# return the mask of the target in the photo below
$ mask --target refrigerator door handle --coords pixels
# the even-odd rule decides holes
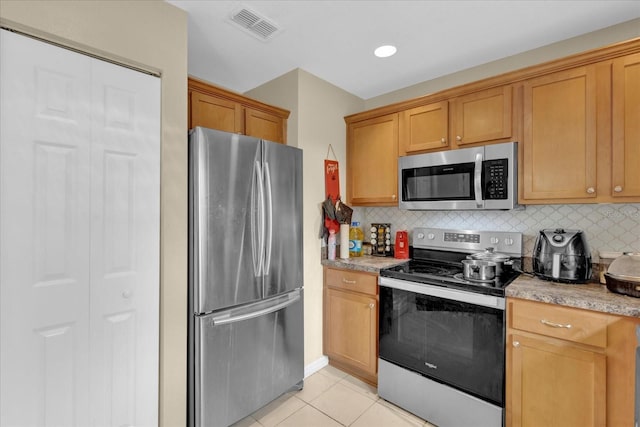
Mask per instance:
[[[271,176],[269,163],[265,161],[265,165],[264,169],[265,173],[266,197],[266,204],[268,217],[266,221],[266,234],[265,239],[266,253],[265,260],[264,275],[269,274],[271,261],[271,256],[273,232],[273,204],[272,195]]]
[[[264,240],[264,224],[265,220],[264,203],[264,195],[263,172],[260,162],[256,161],[254,165],[253,185],[253,189],[257,188],[257,196],[252,190],[251,207],[251,224],[252,248],[254,275],[258,277],[263,275],[264,263],[264,253],[265,249]]]
[[[276,298],[269,302],[271,304],[254,311],[250,310],[234,309],[212,316],[210,320],[210,326],[217,326],[234,323],[254,318],[263,316],[267,314],[275,312],[287,307],[299,301],[301,296],[300,294],[300,290],[289,293],[288,295]]]

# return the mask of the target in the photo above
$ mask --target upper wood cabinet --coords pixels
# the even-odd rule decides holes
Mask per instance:
[[[453,102],[454,106],[454,117],[451,137],[459,147],[468,144],[487,142],[506,142],[514,140],[514,131],[516,127],[512,122],[514,114],[514,102],[512,86],[507,85],[473,93],[456,98]]]
[[[407,155],[420,153],[432,150],[440,150],[461,147],[468,144],[516,141],[515,131],[518,127],[515,122],[513,89],[511,85],[507,85],[471,93],[447,100],[419,106],[401,111],[400,116],[399,155]]]
[[[613,60],[612,79],[612,171],[611,193],[614,198],[619,199],[627,197],[640,198],[640,54],[635,54]]]
[[[524,133],[520,148],[523,154],[522,177],[522,200],[529,201],[540,199],[587,199],[596,197],[596,79],[594,66],[588,66],[556,73],[525,81],[524,86]]]
[[[275,142],[286,143],[286,128],[289,111],[262,103],[193,78],[188,78],[188,84],[189,100],[188,104],[189,110],[189,128],[200,126],[251,136]]]
[[[615,202],[640,203],[640,127],[640,54],[633,54],[527,80],[523,83],[524,101],[523,108],[524,130],[521,148],[523,162],[520,171],[520,204],[551,203],[610,203]]]
[[[190,128],[199,126],[236,133],[243,133],[242,107],[239,103],[203,93],[190,90]]]
[[[449,147],[448,131],[449,129],[449,101],[442,101],[413,108],[400,112],[399,145],[400,155],[409,154],[430,150],[441,149],[445,149]]]
[[[397,206],[398,176],[397,166],[398,152],[398,114],[390,114],[383,116],[355,122],[347,121],[347,199],[350,204],[358,206]]]

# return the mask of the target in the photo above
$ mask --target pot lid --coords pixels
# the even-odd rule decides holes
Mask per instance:
[[[617,279],[627,280],[636,282],[640,282],[640,253],[632,253],[628,252],[612,261],[608,269],[607,273]]]
[[[511,257],[508,255],[503,253],[495,252],[493,247],[488,247],[482,252],[474,253],[470,255],[471,259],[482,260],[497,262],[501,262],[508,261]]]

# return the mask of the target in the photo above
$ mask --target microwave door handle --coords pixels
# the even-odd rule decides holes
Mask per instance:
[[[482,186],[481,177],[482,179],[482,171],[483,153],[477,153],[475,157],[474,182],[475,198],[476,205],[479,209],[483,207]]]

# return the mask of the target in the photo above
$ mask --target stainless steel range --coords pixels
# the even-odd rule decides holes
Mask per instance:
[[[522,233],[421,228],[412,230],[411,261],[406,265],[381,270],[379,279],[380,291],[378,395],[383,398],[441,427],[480,426],[502,426],[504,421],[505,293],[505,287],[517,277],[522,253]],[[506,263],[501,275],[492,280],[482,281],[464,280],[462,261],[471,254],[481,252],[487,248],[509,257],[517,268],[510,268],[510,263]]]

